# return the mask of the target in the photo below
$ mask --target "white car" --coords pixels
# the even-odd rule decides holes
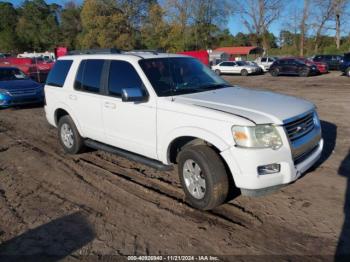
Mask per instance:
[[[59,58],[49,75],[45,87],[46,104],[45,109],[47,119],[50,124],[58,128],[58,138],[66,153],[77,154],[86,146],[111,152],[160,170],[170,170],[176,165],[187,200],[194,207],[206,210],[211,209],[225,202],[234,188],[240,188],[242,194],[251,196],[264,194],[295,181],[319,159],[323,146],[320,121],[314,105],[307,101],[293,97],[270,92],[253,90],[231,85],[197,60],[188,56],[150,52],[134,52],[115,54],[94,54],[66,56]]]
[[[261,73],[261,72],[260,68],[254,65],[251,65],[244,61],[225,61],[211,67],[214,72],[219,75],[222,74],[239,74],[243,76],[246,76],[250,74],[256,74]]]
[[[269,71],[270,67],[277,59],[274,57],[258,57],[254,62],[265,72]]]

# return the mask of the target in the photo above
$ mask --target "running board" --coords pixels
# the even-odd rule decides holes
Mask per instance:
[[[86,140],[85,141],[85,145],[89,147],[94,149],[101,150],[114,154],[118,155],[125,158],[148,166],[151,167],[160,171],[169,171],[173,169],[173,166],[169,165],[165,165],[159,161],[142,156],[128,151],[111,146],[92,140],[88,139]]]

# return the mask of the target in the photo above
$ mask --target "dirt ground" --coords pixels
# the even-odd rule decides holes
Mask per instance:
[[[219,255],[221,259],[229,261],[236,257],[243,260],[282,258],[287,255],[289,260],[332,261],[335,254],[350,253],[350,79],[336,72],[325,75],[306,78],[294,77],[272,77],[268,74],[260,76],[224,76],[232,83],[247,87],[271,90],[304,98],[316,103],[322,121],[325,149],[321,160],[314,169],[296,182],[271,195],[258,198],[252,198],[240,196],[210,212],[204,212],[193,209],[185,203],[176,172],[157,172],[147,167],[101,151],[93,151],[75,156],[66,155],[58,143],[57,131],[46,122],[43,107],[31,107],[0,110],[0,255],[28,255],[45,254],[77,261],[86,255],[167,255]]]

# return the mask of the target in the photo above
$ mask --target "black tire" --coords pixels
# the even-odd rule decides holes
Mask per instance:
[[[276,68],[270,70],[270,74],[275,77],[279,76],[279,70]]]
[[[221,71],[218,69],[216,69],[215,72],[217,75],[221,75]]]
[[[350,67],[346,69],[345,72],[346,76],[349,77],[350,77]]]
[[[224,164],[218,154],[210,147],[203,145],[198,145],[196,146],[189,146],[180,151],[178,158],[178,171],[181,183],[186,196],[186,199],[189,204],[195,208],[203,210],[210,210],[225,202],[229,193],[229,179]],[[201,169],[201,178],[205,180],[205,190],[204,195],[200,200],[192,195],[186,185],[184,174],[184,166],[187,160],[195,162]]]
[[[246,69],[242,69],[244,70],[241,70],[241,76],[248,76],[248,71]]]
[[[309,70],[307,69],[301,69],[299,72],[299,76],[302,77],[308,77],[309,75]]]
[[[81,152],[84,148],[84,141],[82,137],[80,135],[72,119],[69,115],[65,115],[59,119],[58,126],[58,134],[60,143],[62,146],[65,152],[71,154],[77,154]],[[63,130],[63,126],[66,127],[68,126],[72,132],[72,140],[73,142],[71,147],[67,146],[63,140],[63,135],[62,137]]]

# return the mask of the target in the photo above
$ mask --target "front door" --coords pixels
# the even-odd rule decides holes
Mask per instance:
[[[108,143],[116,147],[152,158],[157,159],[156,146],[156,102],[154,98],[144,102],[123,102],[121,98],[122,89],[127,88],[141,88],[145,92],[142,81],[133,66],[126,61],[110,60],[108,81],[106,81],[106,88],[102,103],[102,112],[105,132]]]

